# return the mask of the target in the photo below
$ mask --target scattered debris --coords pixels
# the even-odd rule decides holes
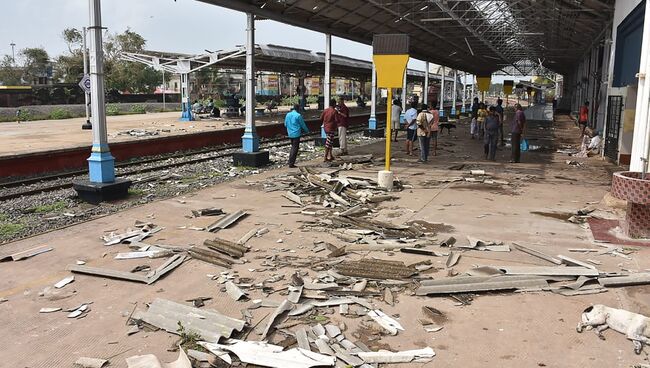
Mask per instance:
[[[11,254],[4,255],[0,255],[0,262],[11,261],[17,261],[29,258],[43,253],[48,252],[53,250],[53,248],[48,246],[41,246],[22,251]]]
[[[210,232],[215,232],[229,227],[244,217],[248,215],[245,211],[240,210],[224,217],[218,221],[210,225],[206,229]]]
[[[62,309],[61,307],[44,307],[39,310],[39,313],[51,313],[59,311],[63,310]]]
[[[73,272],[80,273],[125,280],[139,282],[147,284],[151,284],[155,282],[162,276],[176,268],[186,260],[186,256],[181,254],[177,254],[168,259],[164,264],[144,275],[140,275],[129,272],[93,267],[82,265],[70,265],[66,268]]]
[[[424,295],[445,294],[507,290],[534,288],[549,288],[546,279],[536,276],[458,276],[457,277],[435,280],[424,280],[416,291],[416,295]]]
[[[101,368],[108,363],[108,360],[95,358],[81,357],[75,361],[74,365],[83,368]]]
[[[71,283],[75,280],[74,276],[69,276],[54,284],[54,287],[58,289],[62,288]]]
[[[208,208],[196,210],[192,210],[192,213],[194,217],[210,216],[214,216],[223,215],[224,213],[222,209],[213,207],[212,208]]]
[[[237,301],[246,296],[247,294],[231,281],[227,281],[225,285],[227,293],[233,300]]]
[[[169,363],[161,363],[159,359],[155,355],[151,354],[143,355],[139,355],[126,358],[127,367],[130,368],[192,368],[192,364],[186,354],[182,348],[179,348],[179,356],[177,360],[173,362]]]
[[[360,352],[356,354],[365,362],[373,364],[376,363],[410,363],[408,362],[426,363],[431,361],[435,355],[435,352],[429,347],[417,350],[411,350],[396,352],[392,352],[383,350],[376,352]]]
[[[562,261],[551,256],[545,254],[537,250],[517,244],[513,243],[516,249],[528,254],[544,260],[554,264],[558,265],[562,264]]]
[[[149,309],[145,312],[141,311],[136,311],[131,318],[137,321],[141,321],[174,334],[178,334],[179,324],[188,330],[194,331],[200,335],[203,340],[210,342],[217,342],[222,337],[230,337],[233,331],[242,331],[247,322],[225,316],[213,310],[195,308],[185,305],[164,299],[157,298],[149,305]]]
[[[370,317],[382,327],[386,330],[392,335],[396,335],[398,332],[398,330],[404,331],[404,328],[394,319],[390,317],[385,314],[380,310],[376,309],[377,310],[372,310],[368,312],[368,316]]]
[[[414,268],[408,267],[402,262],[398,261],[393,261],[374,259],[366,259],[359,261],[352,261],[342,262],[336,265],[335,266],[336,271],[342,275],[347,276],[374,279],[404,279],[412,276],[418,272]]]

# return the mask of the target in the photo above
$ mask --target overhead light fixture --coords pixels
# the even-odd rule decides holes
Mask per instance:
[[[424,22],[431,22],[448,21],[453,20],[453,18],[449,17],[445,17],[443,18],[424,18],[419,21]]]
[[[420,7],[420,11],[423,11],[427,9],[428,7],[428,5],[423,6],[421,9]]]
[[[515,35],[522,36],[542,36],[545,34],[542,32],[520,32]]]
[[[260,6],[260,9],[264,9],[264,7],[268,4],[266,2],[264,3]]]

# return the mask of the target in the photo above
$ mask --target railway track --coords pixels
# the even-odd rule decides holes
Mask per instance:
[[[159,157],[152,157],[131,161],[118,163],[115,165],[116,169],[127,169],[118,171],[118,177],[124,177],[156,171],[164,170],[180,166],[188,165],[232,156],[233,152],[224,152],[239,148],[240,144],[234,144],[208,148],[186,152],[179,152]],[[46,184],[49,182],[75,177],[88,174],[87,170],[79,170],[63,173],[41,176],[13,181],[0,184],[0,202],[12,199],[65,189],[72,188],[72,181],[67,181],[64,183]],[[285,137],[265,139],[262,143],[260,148],[265,148],[280,147],[290,145],[289,139]],[[192,156],[200,156],[195,158],[156,165],[128,170],[131,167],[175,159],[180,159]],[[1,191],[40,183],[44,184],[35,188],[28,188],[2,195]],[[355,127],[349,130],[349,133],[357,133],[363,131],[366,127]],[[316,138],[321,132],[316,132],[303,136],[306,138]],[[202,156],[211,153],[214,155]]]

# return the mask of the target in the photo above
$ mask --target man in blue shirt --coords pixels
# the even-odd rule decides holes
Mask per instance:
[[[287,134],[291,141],[291,149],[288,163],[290,168],[295,168],[295,162],[298,154],[300,143],[300,138],[303,132],[306,133],[310,133],[301,114],[299,113],[300,109],[300,105],[296,104],[290,112],[286,115],[284,124],[287,129]]]
[[[417,124],[416,119],[418,114],[417,107],[417,103],[412,103],[409,109],[405,113],[404,119],[407,130],[406,151],[409,156],[413,156],[413,149],[414,143],[417,139]]]
[[[500,97],[497,100],[497,106],[495,107],[499,120],[499,134],[500,144],[498,144],[502,147],[505,146],[504,135],[504,110],[502,105],[503,101]]]

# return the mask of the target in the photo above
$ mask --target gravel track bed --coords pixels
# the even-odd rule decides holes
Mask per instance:
[[[290,147],[270,144],[261,148],[269,151],[272,164],[263,168],[234,167],[230,156],[189,164],[180,164],[189,158],[175,158],[116,169],[117,173],[156,166],[168,163],[178,163],[177,167],[136,174],[128,177],[133,183],[127,199],[110,203],[104,203],[95,206],[79,200],[74,190],[70,188],[7,200],[0,203],[0,245],[13,241],[89,220],[98,217],[118,212],[131,207],[186,194],[243,176],[249,175],[286,166]],[[301,150],[298,162],[304,162],[322,156],[322,150],[314,146],[312,142],[306,140],[301,143]],[[348,134],[349,146],[358,146],[376,142],[377,139],[363,137],[361,132]],[[192,155],[189,159],[222,155],[236,151],[233,149]],[[14,191],[22,191],[30,187],[36,188],[46,184],[36,183],[28,186],[3,189],[0,193],[5,194]],[[59,183],[68,183],[75,179],[68,177],[46,182],[47,186]]]

